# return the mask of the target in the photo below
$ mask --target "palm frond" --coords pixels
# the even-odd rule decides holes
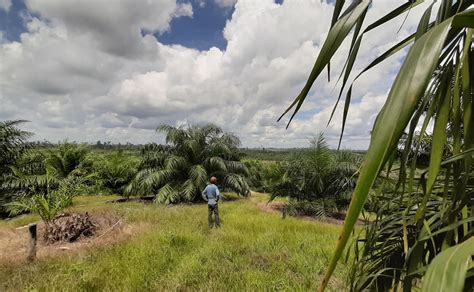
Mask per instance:
[[[161,187],[156,196],[156,201],[160,203],[169,204],[171,204],[179,201],[180,198],[179,191],[175,188],[169,184],[166,184],[162,187]]]
[[[470,190],[465,188],[471,179],[472,160],[468,158],[461,163],[450,164],[450,170],[444,170],[441,166],[447,140],[454,141],[452,149],[457,154],[469,149],[474,145],[472,109],[472,34],[474,11],[472,7],[474,1],[441,1],[435,21],[430,22],[431,4],[420,19],[417,31],[378,57],[354,79],[356,79],[365,71],[387,59],[390,55],[413,42],[394,82],[385,103],[374,124],[369,149],[361,169],[343,229],[335,252],[321,287],[324,290],[351,235],[354,225],[377,178],[387,164],[389,169],[401,138],[408,127],[409,131],[404,153],[411,148],[413,134],[420,119],[424,116],[420,136],[423,137],[431,120],[435,123],[427,177],[416,181],[416,162],[400,167],[400,181],[398,191],[392,195],[402,201],[406,197],[413,198],[415,182],[420,183],[422,200],[415,216],[415,234],[421,232],[428,221],[433,219],[428,209],[433,205],[432,197],[442,194],[452,220],[468,216],[472,209],[454,206],[465,206],[467,201],[463,199]],[[408,1],[371,24],[361,33],[361,27],[367,11],[370,7],[370,1],[355,1],[341,14],[344,1],[337,1],[333,17],[333,23],[307,82],[301,92],[285,112],[294,109],[290,122],[301,107],[313,84],[351,30],[355,26],[355,32],[347,59],[343,83],[337,104],[356,58],[364,33],[392,20],[405,10],[417,4],[418,1]],[[389,273],[397,277],[398,273],[411,275],[403,279],[403,290],[410,290],[417,271],[426,264],[422,256],[429,248],[416,246],[413,253],[420,256],[413,257],[398,270],[394,262],[368,275],[364,279],[377,279],[370,288],[390,289],[399,282],[388,279],[388,286],[381,286],[380,280]],[[343,129],[349,111],[352,88],[352,84],[348,89],[343,114]],[[443,245],[459,244],[449,232]],[[396,248],[387,252],[386,258],[390,259],[397,253]],[[407,154],[403,154],[402,164],[407,164]],[[405,168],[410,170],[406,179]]]
[[[199,188],[203,188],[205,185],[208,178],[208,175],[206,169],[201,165],[194,165],[189,168],[189,169],[188,173],[189,177],[193,182],[194,185]]]

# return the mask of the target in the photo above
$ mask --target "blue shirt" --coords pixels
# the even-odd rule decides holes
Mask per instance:
[[[220,198],[220,194],[219,190],[215,184],[210,184],[206,186],[202,193],[203,198],[207,201],[209,205],[216,205]]]

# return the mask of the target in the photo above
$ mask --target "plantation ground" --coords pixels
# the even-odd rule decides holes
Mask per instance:
[[[80,197],[75,200],[74,211],[87,211],[92,214],[108,214],[122,218],[128,226],[142,226],[125,239],[99,246],[94,246],[78,251],[65,251],[43,257],[33,264],[28,264],[20,259],[15,263],[8,261],[0,262],[0,290],[38,289],[81,290],[177,290],[210,290],[273,289],[304,290],[317,288],[322,278],[341,226],[290,218],[282,219],[279,214],[264,212],[257,205],[267,198],[262,194],[253,194],[251,198],[220,203],[220,211],[224,227],[210,230],[207,226],[207,205],[160,206],[137,203],[104,204],[105,197]],[[340,265],[330,284],[330,290],[339,291],[345,289],[346,265]],[[9,230],[37,219],[33,216],[27,216],[7,222],[0,222],[0,231]],[[1,249],[0,253],[9,253]]]

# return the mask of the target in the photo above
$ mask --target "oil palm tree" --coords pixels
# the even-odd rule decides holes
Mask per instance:
[[[13,174],[13,167],[17,165],[23,154],[27,151],[30,146],[27,142],[27,139],[32,136],[32,133],[20,129],[19,126],[27,121],[22,120],[15,120],[11,121],[1,121],[0,124],[0,198],[0,216],[5,215],[5,210],[3,207],[4,204],[10,201],[13,194],[12,190],[6,186],[6,183]]]
[[[75,183],[78,191],[90,181],[95,175],[92,168],[92,163],[88,156],[88,150],[86,146],[66,142],[59,144],[57,148],[46,150],[31,149],[28,153],[24,153],[22,157],[17,161],[16,165],[11,167],[11,172],[9,176],[5,177],[3,185],[10,190],[12,196],[27,198],[35,195],[44,196],[73,181],[82,183]]]
[[[431,16],[434,11],[434,3],[428,6],[420,19],[418,27],[412,34],[377,57],[354,78],[353,83],[361,74],[385,60],[394,53],[411,44],[408,52],[388,95],[387,99],[374,124],[369,148],[360,173],[341,235],[321,287],[324,290],[347,244],[359,215],[375,181],[380,174],[390,172],[399,141],[406,131],[407,138],[398,170],[399,182],[394,190],[404,217],[392,220],[377,218],[382,225],[374,224],[367,229],[367,236],[373,234],[380,246],[366,246],[367,252],[379,248],[387,259],[396,254],[401,263],[395,264],[387,262],[383,269],[364,269],[355,274],[360,285],[352,288],[356,290],[366,288],[376,289],[383,281],[385,287],[402,288],[407,291],[420,286],[427,292],[434,288],[441,291],[462,291],[466,277],[473,276],[467,273],[473,253],[471,236],[473,228],[473,172],[474,135],[473,100],[474,50],[472,43],[474,24],[473,0],[461,1],[441,0],[433,22]],[[345,66],[341,73],[342,85],[335,107],[336,108],[353,70],[353,66],[365,33],[375,29],[408,11],[423,1],[407,1],[369,25],[364,25],[365,17],[372,1],[366,0],[354,1],[344,9],[345,0],[336,0],[331,27],[304,88],[283,115],[294,108],[290,122],[301,107],[315,80],[330,63],[331,58],[354,28],[350,49]],[[420,137],[426,135],[429,122],[434,120],[434,127],[428,168],[420,175],[416,169],[416,162],[407,162],[408,153],[414,142],[414,133],[417,126],[421,126]],[[401,226],[402,241],[398,241],[397,246],[403,246],[403,253],[398,249],[381,249],[386,246],[382,231]],[[351,101],[352,83],[346,91],[341,136],[343,132]],[[453,156],[443,159],[444,147],[450,138],[453,142]],[[376,265],[378,258],[364,257],[358,259],[361,266]],[[431,211],[434,205],[438,206],[436,211]]]
[[[107,155],[95,160],[94,163],[94,168],[97,173],[97,177],[100,184],[114,194],[123,194],[124,189],[133,179],[137,171],[139,161],[137,157],[125,154],[121,149],[112,154]]]
[[[271,199],[278,197],[288,197],[294,201],[299,202],[302,207],[310,206],[316,213],[304,215],[324,216],[328,216],[347,207],[352,190],[354,189],[357,171],[360,165],[360,155],[346,151],[334,151],[330,150],[322,133],[310,141],[311,146],[309,151],[298,154],[286,165],[285,171],[280,180],[277,184],[273,185]],[[297,207],[299,203],[293,202],[289,206]]]
[[[169,125],[162,125],[156,130],[165,133],[167,146],[157,145],[146,147],[142,153],[143,157],[140,169],[134,180],[126,189],[126,194],[154,194],[158,202],[168,203],[183,202],[191,202],[200,198],[200,194],[210,176],[217,176],[221,189],[234,191],[241,195],[247,195],[249,190],[245,177],[247,170],[244,164],[240,162],[238,148],[240,141],[237,136],[227,133],[223,133],[222,129],[212,124],[201,126],[174,127]]]
[[[50,166],[55,173],[55,175],[61,179],[67,177],[72,174],[81,174],[86,172],[92,165],[92,161],[88,160],[87,157],[89,150],[86,145],[80,145],[73,143],[66,142],[60,143],[57,148],[48,151],[45,159],[45,163]]]
[[[248,160],[244,162],[244,163],[248,170],[247,180],[252,190],[259,192],[267,192],[274,188],[275,184],[278,184],[285,171],[281,162],[264,162],[257,160]]]
[[[69,233],[63,228],[66,226],[58,226],[54,224],[54,220],[58,214],[73,203],[73,198],[77,193],[77,189],[84,184],[87,177],[83,177],[72,175],[62,179],[58,180],[58,173],[51,165],[47,165],[45,169],[45,174],[36,176],[36,181],[30,179],[36,175],[30,175],[29,174],[28,179],[22,178],[17,179],[20,181],[30,180],[29,184],[25,184],[11,201],[3,206],[9,211],[10,215],[16,215],[25,212],[31,213],[39,215],[45,224],[45,231],[43,235],[45,239],[50,240],[50,236],[54,233]],[[45,186],[45,190],[37,191],[43,186],[43,182]]]

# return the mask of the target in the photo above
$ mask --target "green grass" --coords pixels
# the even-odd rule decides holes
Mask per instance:
[[[220,203],[220,211],[223,224],[222,228],[210,230],[207,226],[207,205],[158,206],[135,203],[111,204],[96,204],[98,199],[94,198],[93,212],[102,212],[105,208],[125,218],[129,223],[140,222],[152,223],[148,230],[126,241],[84,253],[66,255],[38,261],[29,265],[12,265],[0,264],[0,290],[16,290],[23,289],[50,290],[54,288],[58,290],[227,290],[273,290],[277,289],[296,290],[314,289],[318,287],[334,247],[340,226],[305,221],[294,218],[283,219],[277,214],[266,213],[259,209],[256,203],[266,199],[262,194],[250,198]],[[330,284],[330,290],[340,291],[345,288],[344,279],[348,270],[341,264]],[[87,204],[89,199],[79,198],[77,210],[92,210]]]

